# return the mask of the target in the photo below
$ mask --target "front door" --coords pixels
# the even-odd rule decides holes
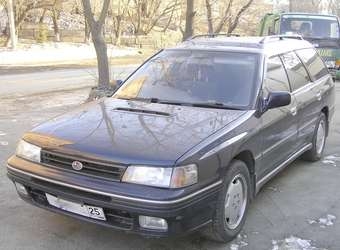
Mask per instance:
[[[269,110],[263,114],[261,118],[262,122],[262,128],[261,135],[263,139],[262,142],[262,154],[261,169],[258,170],[260,179],[273,170],[288,158],[296,149],[296,144],[298,123],[295,108],[297,104],[293,96],[292,101],[290,105]],[[274,56],[276,57],[269,58],[267,62],[267,70],[263,86],[263,94],[265,98],[270,92],[279,91],[285,91],[290,92],[290,88],[286,72],[279,56]]]

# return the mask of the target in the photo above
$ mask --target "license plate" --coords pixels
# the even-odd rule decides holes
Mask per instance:
[[[101,220],[106,220],[106,218],[104,212],[102,208],[83,204],[78,203],[66,200],[60,198],[46,193],[46,197],[50,205],[51,205],[60,209],[80,215],[91,218]]]

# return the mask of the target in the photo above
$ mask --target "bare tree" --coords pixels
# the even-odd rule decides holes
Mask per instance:
[[[38,9],[47,9],[53,6],[55,1],[56,0],[15,0],[14,9],[16,30],[18,31],[20,28],[28,13],[33,10]]]
[[[53,28],[55,36],[55,41],[60,42],[60,31],[58,21],[60,17],[60,13],[62,9],[62,1],[64,0],[54,0],[54,4],[52,6],[50,10],[51,10],[53,24]]]
[[[13,6],[13,2],[12,0],[8,0],[8,13],[9,19],[10,33],[10,37],[12,49],[14,49],[16,48],[17,38],[16,33],[14,13]]]
[[[215,27],[214,26],[214,20],[212,14],[212,5],[211,0],[205,0],[206,9],[208,26],[208,32],[211,33],[220,33],[225,27],[227,24],[226,32],[227,34],[231,34],[236,28],[239,23],[240,19],[245,12],[251,5],[254,1],[255,0],[249,0],[235,3],[235,1],[233,0],[229,0],[224,8],[224,10],[223,15],[219,18],[215,18],[219,20]],[[214,3],[217,4],[221,4],[218,1]]]
[[[194,8],[194,0],[187,0],[186,3],[186,13],[185,24],[185,28],[183,32],[183,41],[187,39],[193,35],[193,25],[195,13]]]
[[[112,3],[110,7],[110,18],[111,16],[113,22],[112,29],[115,39],[113,42],[116,45],[120,45],[121,41],[121,35],[124,21],[127,19],[127,12],[129,7],[130,1],[131,0],[118,0],[118,2],[116,1],[112,1]]]
[[[289,1],[290,11],[295,12],[299,12],[314,13],[318,13],[321,2],[321,0],[291,0]]]
[[[156,25],[163,26],[168,26],[169,21],[172,17],[174,10],[180,6],[179,0],[170,1],[152,0],[133,0],[132,4],[129,8],[128,14],[131,23],[134,28],[134,33],[136,36],[141,35],[146,35],[150,33],[150,32]],[[164,20],[167,20],[164,25]]]
[[[208,30],[209,35],[210,34],[214,33],[213,26],[212,8],[211,5],[210,0],[205,0],[206,7],[207,13]]]
[[[108,95],[112,90],[110,86],[110,81],[109,66],[107,52],[107,47],[103,33],[103,25],[104,25],[110,3],[110,0],[104,0],[101,11],[96,21],[95,15],[92,11],[91,4],[90,0],[82,0],[84,11],[85,17],[88,24],[89,25],[93,43],[96,51],[98,67],[98,87],[91,92],[90,97],[93,98],[99,98]]]

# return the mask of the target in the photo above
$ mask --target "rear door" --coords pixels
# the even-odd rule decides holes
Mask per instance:
[[[292,90],[292,94],[295,98],[297,102],[297,106],[292,108],[296,110],[296,115],[298,118],[298,127],[297,146],[300,147],[304,146],[308,142],[307,139],[311,132],[316,121],[316,109],[318,105],[317,103],[316,94],[314,89],[316,85],[311,79],[304,65],[300,59],[295,52],[290,52],[281,56],[285,66],[291,86]]]
[[[305,141],[311,141],[316,123],[319,116],[320,112],[324,106],[324,100],[323,100],[326,96],[328,91],[331,87],[333,83],[327,69],[322,60],[316,51],[312,47],[307,49],[297,50],[296,52],[299,57],[302,61],[307,69],[313,82],[309,88],[310,90],[308,96],[311,100],[312,104],[310,106],[308,112],[310,113],[306,119],[310,119],[308,121],[302,122],[299,128],[298,136],[302,143]]]
[[[269,110],[261,116],[262,124],[261,136],[263,137],[262,150],[262,169],[260,169],[259,177],[262,177],[273,170],[281,163],[285,161],[296,149],[297,129],[298,123],[294,108],[297,104],[293,96],[292,101],[290,105]],[[285,91],[290,92],[290,88],[287,76],[281,60],[278,55],[267,60],[267,68],[262,90],[264,98],[267,98],[270,92],[281,91]]]

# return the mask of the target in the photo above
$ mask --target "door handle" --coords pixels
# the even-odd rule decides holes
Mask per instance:
[[[292,107],[290,110],[291,113],[294,117],[297,113],[297,107]]]
[[[316,95],[317,100],[320,101],[321,101],[322,98],[321,91],[318,91],[318,93]]]

